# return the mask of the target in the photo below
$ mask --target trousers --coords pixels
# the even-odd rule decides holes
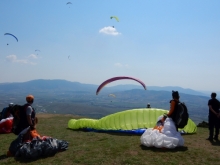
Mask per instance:
[[[210,116],[209,114],[209,121],[208,119],[209,123],[209,137],[212,138],[213,138],[213,134],[216,138],[217,136],[218,138],[219,133],[220,123],[220,118],[219,118],[216,116]],[[215,135],[214,135],[214,131],[215,131]]]

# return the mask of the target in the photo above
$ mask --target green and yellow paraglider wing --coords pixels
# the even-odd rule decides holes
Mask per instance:
[[[83,119],[77,119],[79,120],[74,119],[70,119],[68,123],[68,128],[72,129],[76,129],[91,128],[95,128],[96,124],[96,122],[99,120],[93,119],[81,118]]]
[[[196,133],[197,129],[197,127],[195,123],[189,118],[188,121],[187,125],[182,129],[178,129],[181,130],[182,130],[187,133]]]
[[[143,108],[141,109],[135,109],[123,111],[108,115],[98,120],[92,119],[80,119],[75,121],[75,119],[71,119],[68,123],[68,127],[72,129],[90,128],[98,130],[103,130],[107,131],[114,130],[134,130],[148,128],[153,128],[156,124],[160,116],[168,113],[168,111],[163,109],[158,109],[150,108],[152,109]],[[186,133],[194,133],[197,131],[197,127],[195,123],[190,119],[188,119],[188,123],[182,130]]]
[[[110,19],[114,19],[112,18],[116,19],[117,22],[119,22],[119,18],[116,16],[111,16]]]

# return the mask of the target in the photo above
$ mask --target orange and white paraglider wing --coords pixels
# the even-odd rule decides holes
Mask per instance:
[[[132,77],[120,76],[118,77],[114,77],[109,79],[105,81],[100,85],[99,86],[96,91],[96,95],[98,95],[98,94],[103,87],[112,82],[118,80],[128,79],[136,81],[141,84],[144,88],[146,91],[146,85],[140,80]]]

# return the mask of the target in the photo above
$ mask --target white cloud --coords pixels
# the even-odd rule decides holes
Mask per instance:
[[[34,54],[32,54],[27,57],[33,59],[38,59],[38,57]]]
[[[16,55],[8,55],[7,57],[6,55],[6,60],[9,62],[16,63],[27,64],[36,65],[36,63],[34,63],[26,59],[18,59]]]
[[[122,33],[120,33],[116,30],[117,29],[111,26],[107,26],[109,27],[105,27],[99,30],[99,33],[103,33],[109,35],[114,35],[115,36],[120,34]]]
[[[16,55],[8,55],[7,57],[6,55],[6,60],[10,62],[13,62],[17,60],[17,59]]]
[[[119,67],[122,68],[123,67],[128,68],[128,64],[116,63],[114,65],[115,67]]]

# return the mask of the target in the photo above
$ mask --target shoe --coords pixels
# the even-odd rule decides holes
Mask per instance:
[[[207,138],[206,140],[213,141],[213,138],[209,138],[211,137]]]
[[[214,137],[214,140],[219,141],[218,137]]]

